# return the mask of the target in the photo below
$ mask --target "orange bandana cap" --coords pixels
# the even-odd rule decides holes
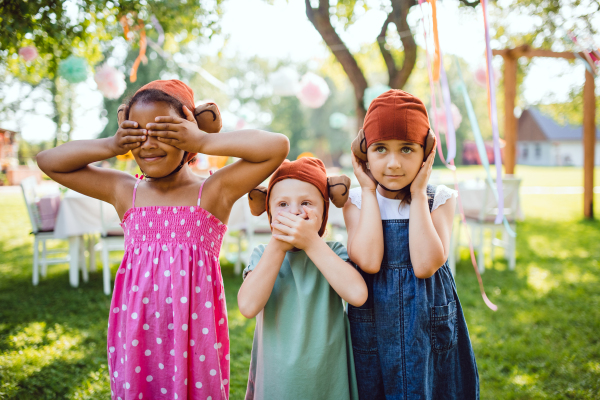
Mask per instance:
[[[329,198],[329,189],[327,176],[325,167],[322,161],[317,158],[309,157],[304,157],[294,161],[290,161],[286,159],[274,173],[271,178],[267,189],[266,200],[266,210],[271,222],[271,217],[269,207],[269,199],[271,190],[276,183],[285,179],[295,179],[309,183],[315,186],[320,192],[323,197],[324,203],[323,221],[318,233],[320,237],[324,234],[328,218]]]
[[[426,139],[429,133],[430,125],[426,108],[422,101],[418,98],[404,91],[393,89],[382,94],[372,101],[365,117],[363,128],[367,148],[372,144],[379,141],[396,139],[416,143],[425,147]]]
[[[140,88],[135,94],[137,94],[143,91],[152,89],[161,91],[181,102],[185,106],[193,113],[195,109],[194,94],[193,90],[186,84],[179,80],[173,79],[171,80],[156,80],[149,83]],[[197,155],[197,153],[189,153],[188,157],[188,161]]]

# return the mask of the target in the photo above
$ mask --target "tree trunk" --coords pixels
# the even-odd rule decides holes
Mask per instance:
[[[56,126],[56,130],[55,137],[53,143],[53,147],[56,147],[58,144],[59,136],[61,131],[60,128],[60,118],[59,107],[56,99],[58,92],[56,81],[59,78],[55,75],[54,79],[50,80],[50,90],[52,99],[52,103],[54,114],[52,120]]]
[[[362,127],[366,111],[364,104],[364,92],[367,87],[367,81],[362,71],[356,61],[331,24],[329,10],[329,2],[326,0],[320,0],[318,9],[313,8],[310,4],[310,0],[305,0],[307,17],[320,34],[326,44],[333,53],[337,60],[342,66],[350,81],[353,86],[355,94],[356,110],[356,118],[357,128]]]

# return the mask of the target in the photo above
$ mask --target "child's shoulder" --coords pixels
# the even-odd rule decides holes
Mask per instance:
[[[349,201],[359,209],[361,209],[362,190],[361,186],[350,189],[349,194]]]
[[[341,243],[336,241],[326,241],[327,245],[331,248],[332,251],[342,258],[346,260],[349,258],[348,256],[346,247]]]

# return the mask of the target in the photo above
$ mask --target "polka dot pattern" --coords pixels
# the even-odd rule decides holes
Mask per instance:
[[[117,275],[109,315],[107,349],[112,399],[138,399],[171,398],[188,400],[213,399],[226,400],[229,396],[229,343],[225,296],[218,257],[223,237],[227,227],[201,207],[147,207],[130,209],[124,216],[125,254]]]

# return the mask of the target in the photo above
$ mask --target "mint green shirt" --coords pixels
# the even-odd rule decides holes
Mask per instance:
[[[342,300],[304,251],[287,252],[271,294],[264,308],[257,316],[246,396],[247,400],[265,400],[270,399],[335,400],[358,399],[349,325]],[[266,247],[260,244],[253,252],[249,265],[244,271],[244,278],[258,263]],[[327,242],[330,248],[346,262],[348,257],[345,247],[337,242]]]

